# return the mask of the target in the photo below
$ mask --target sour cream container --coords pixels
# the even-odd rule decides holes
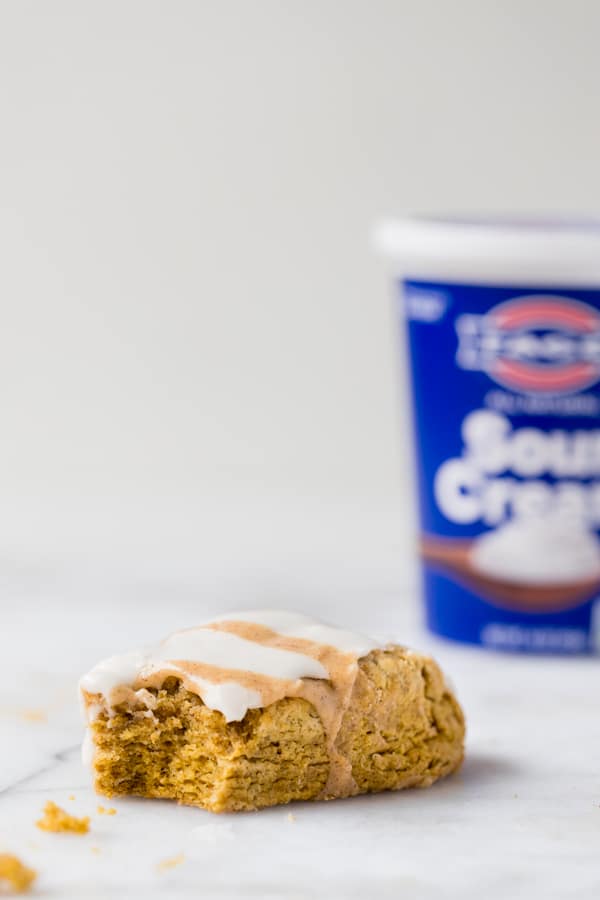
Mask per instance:
[[[376,246],[392,263],[403,328],[407,331],[411,375],[423,587],[427,624],[433,632],[456,640],[504,650],[568,654],[598,652],[600,640],[600,220],[414,217],[383,222],[375,232]]]

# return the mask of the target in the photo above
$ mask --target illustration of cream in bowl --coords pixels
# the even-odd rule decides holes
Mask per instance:
[[[600,587],[600,545],[594,532],[590,531],[582,518],[557,511],[549,514],[516,517],[497,528],[472,539],[445,539],[425,537],[421,546],[422,554],[427,561],[451,573],[468,588],[487,597],[497,605],[532,612],[544,612],[576,606],[592,592]]]

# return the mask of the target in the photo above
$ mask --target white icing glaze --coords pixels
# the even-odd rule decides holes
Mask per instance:
[[[259,708],[264,704],[260,693],[235,682],[227,682],[216,684],[197,676],[186,674],[179,666],[169,665],[169,671],[178,672],[186,676],[188,682],[192,682],[197,688],[198,694],[208,708],[221,711],[228,721],[240,721],[249,709]]]
[[[228,613],[224,618],[215,618],[211,624],[226,621],[242,621],[265,626],[282,635],[308,640],[315,643],[332,646],[343,652],[352,654],[359,658],[366,655],[381,644],[365,636],[327,625],[304,614],[282,610],[257,610]]]
[[[90,724],[102,713],[104,708],[102,703],[91,703],[86,707],[82,700],[82,704],[86,721]]]
[[[100,694],[109,708],[112,692],[119,687],[131,686],[139,679],[149,678],[157,672],[180,673],[195,686],[200,697],[209,708],[222,712],[228,722],[241,720],[249,709],[262,707],[263,703],[260,693],[236,681],[236,671],[287,681],[302,679],[328,679],[331,675],[321,662],[307,654],[274,647],[211,627],[233,622],[241,622],[262,626],[282,637],[305,640],[320,646],[328,646],[357,659],[381,645],[371,639],[323,624],[305,615],[276,610],[234,612],[191,629],[177,632],[156,646],[111,657],[101,662],[81,679],[80,688],[90,694]],[[217,667],[232,673],[230,679],[212,681],[183,668],[183,663]],[[143,700],[143,690],[138,692],[138,697]]]
[[[95,751],[95,747],[91,728],[88,725],[85,730],[84,738],[82,744],[81,751],[81,755],[83,766],[91,770],[93,766]]]
[[[131,685],[146,662],[146,653],[141,650],[135,650],[126,653],[110,657],[100,662],[80,679],[80,688],[91,693],[97,693],[108,696],[115,687],[121,685]]]
[[[148,664],[153,667],[159,666],[163,663],[175,660],[195,661],[216,666],[258,673],[269,677],[289,680],[304,677],[327,678],[328,673],[320,663],[312,658],[303,654],[268,647],[234,635],[199,626],[198,628],[177,632],[169,637],[153,652]],[[227,617],[230,622],[234,617]]]

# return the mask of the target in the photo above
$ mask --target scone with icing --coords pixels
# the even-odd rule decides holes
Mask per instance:
[[[368,792],[427,786],[458,768],[463,758],[464,721],[461,709],[434,661],[396,645],[383,645],[368,638],[326,625],[300,614],[270,610],[230,614],[194,628],[176,632],[157,646],[105,659],[83,677],[80,686],[88,726],[83,755],[94,771],[96,791],[106,796],[127,795],[171,799],[217,812],[254,809],[299,800],[340,798]]]

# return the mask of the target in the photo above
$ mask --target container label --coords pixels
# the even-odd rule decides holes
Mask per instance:
[[[407,321],[412,371],[425,589],[429,625],[435,631],[453,638],[510,649],[569,653],[595,650],[600,589],[600,291],[464,285],[409,281],[402,284],[403,314]]]

